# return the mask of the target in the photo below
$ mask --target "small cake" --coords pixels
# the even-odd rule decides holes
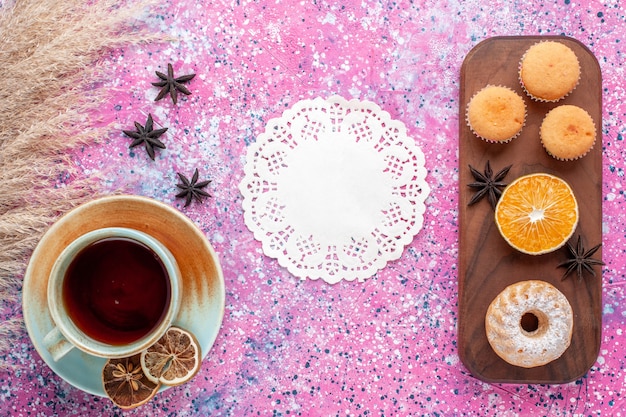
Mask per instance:
[[[556,107],[546,114],[540,128],[540,137],[543,146],[550,155],[559,160],[574,160],[580,158],[588,153],[592,148],[596,139],[596,127],[594,121],[587,111],[577,106],[571,105],[562,105]]]
[[[526,108],[523,98],[509,87],[488,85],[480,90],[472,97],[467,106],[466,115],[467,124],[475,135],[484,140],[494,143],[506,143],[518,136],[524,126],[526,115]]]
[[[580,79],[580,65],[575,53],[568,47],[562,43],[555,41],[543,41],[533,45],[526,51],[521,60],[519,71],[519,80],[526,93],[535,100],[540,101],[555,102],[565,97],[575,89]]]
[[[510,364],[525,368],[531,368],[547,364],[561,357],[570,345],[573,329],[573,311],[565,295],[548,282],[537,280],[520,281],[507,287],[491,302],[485,318],[486,334],[489,343],[497,355]]]

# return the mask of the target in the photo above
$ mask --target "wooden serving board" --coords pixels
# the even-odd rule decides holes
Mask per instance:
[[[467,205],[474,192],[467,184],[474,181],[469,169],[468,164],[482,172],[488,160],[494,173],[512,163],[512,167],[504,181],[508,184],[521,175],[538,172],[557,175],[569,183],[577,197],[580,221],[571,241],[574,245],[579,234],[588,249],[602,241],[602,83],[599,65],[592,53],[578,41],[571,38],[555,37],[498,37],[487,39],[472,49],[465,58],[461,71],[459,110],[459,297],[458,347],[461,360],[475,377],[488,382],[519,383],[566,383],[583,376],[595,362],[599,352],[601,336],[601,294],[602,286],[601,267],[596,267],[596,276],[586,273],[583,281],[579,281],[575,273],[562,281],[564,269],[556,266],[569,258],[565,247],[549,254],[534,256],[521,253],[510,247],[501,236],[495,224],[493,210],[486,198],[471,206]],[[487,341],[484,322],[487,309],[492,300],[508,285],[528,279],[539,279],[552,283],[568,298],[574,313],[574,325],[571,345],[560,358],[546,365],[528,369],[511,365],[498,357]],[[570,95],[556,103],[541,103],[533,101],[523,92],[518,79],[519,62],[527,48],[540,40],[554,40],[564,43],[575,52],[581,65],[581,82]],[[523,97],[527,106],[527,120],[520,136],[506,144],[490,144],[476,137],[465,124],[465,108],[473,94],[488,84],[502,85],[512,88]],[[593,150],[581,159],[568,162],[558,161],[547,154],[539,141],[539,128],[545,114],[551,109],[561,104],[575,104],[587,110],[596,123],[597,137]],[[601,248],[593,257],[601,260]]]

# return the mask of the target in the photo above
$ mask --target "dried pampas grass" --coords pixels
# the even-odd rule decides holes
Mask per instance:
[[[43,233],[59,216],[73,207],[94,197],[98,192],[95,184],[87,180],[70,180],[74,171],[67,152],[79,144],[90,143],[106,135],[107,126],[98,126],[95,111],[107,97],[100,82],[105,74],[98,61],[102,54],[114,47],[155,39],[141,24],[153,0],[130,0],[126,3],[112,0],[16,0],[12,2],[0,0],[0,186],[0,298],[4,320],[0,325],[0,356],[5,358],[0,365],[6,365],[6,353],[13,336],[23,334],[19,293],[28,257]]]

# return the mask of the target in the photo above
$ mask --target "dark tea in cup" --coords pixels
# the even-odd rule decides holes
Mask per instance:
[[[106,227],[87,232],[68,244],[58,256],[50,272],[47,287],[47,297],[48,307],[54,326],[43,338],[43,343],[55,362],[76,348],[90,355],[106,358],[126,358],[141,352],[156,343],[176,319],[181,301],[180,270],[176,260],[167,247],[155,237],[142,231],[123,227]]]
[[[153,250],[144,244],[133,239],[110,237],[91,243],[78,252],[66,270],[62,288],[63,303],[69,317],[84,334],[93,339],[109,345],[125,345],[136,341],[147,335],[157,328],[167,313],[171,297],[171,286],[167,271],[160,258]]]

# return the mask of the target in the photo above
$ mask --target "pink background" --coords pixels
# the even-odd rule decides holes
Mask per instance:
[[[438,0],[392,1],[250,1],[170,0],[144,18],[154,30],[174,36],[178,42],[131,47],[101,58],[109,70],[113,98],[101,106],[104,119],[114,120],[120,130],[132,128],[134,120],[144,124],[148,113],[152,113],[157,127],[170,127],[162,138],[168,147],[152,162],[142,148],[127,149],[131,140],[116,130],[97,145],[81,148],[74,156],[83,176],[101,175],[104,191],[120,190],[158,199],[179,209],[196,223],[218,252],[225,275],[226,307],[222,329],[199,374],[188,384],[165,391],[144,406],[124,415],[297,416],[524,415],[623,415],[626,408],[626,365],[623,330],[626,319],[625,271],[624,152],[624,37],[625,13],[619,2],[543,1],[536,2],[471,0],[457,3]],[[460,362],[456,346],[457,305],[458,101],[460,67],[467,52],[482,40],[499,35],[563,35],[579,39],[596,55],[603,73],[603,153],[604,164],[603,209],[603,335],[599,359],[583,378],[565,385],[491,385],[473,378]],[[345,282],[332,286],[319,281],[300,281],[265,255],[244,224],[238,185],[241,179],[247,146],[264,129],[265,123],[301,99],[336,95],[373,101],[403,123],[425,155],[431,194],[427,200],[424,227],[400,258],[363,283]],[[15,370],[0,373],[0,415],[118,415],[122,413],[106,399],[83,393],[56,376],[40,358],[25,332],[7,360]],[[193,93],[174,106],[169,100],[155,101],[154,70],[164,71],[171,61],[178,76],[195,71],[197,77],[187,85]],[[184,208],[175,196],[178,171],[190,176],[197,166],[202,178],[212,179],[210,200]],[[21,316],[21,305],[12,308]]]

